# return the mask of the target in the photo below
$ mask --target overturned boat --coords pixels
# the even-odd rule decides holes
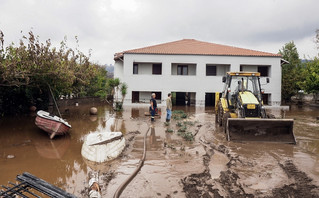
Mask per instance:
[[[83,144],[82,147],[81,153],[84,158],[90,161],[97,162],[101,163],[104,162],[114,159],[120,155],[125,147],[125,138],[124,138],[122,133],[120,132],[103,132],[99,133],[92,133],[86,136]]]
[[[48,133],[50,137],[50,139],[52,139],[57,135],[63,135],[67,133],[71,127],[71,125],[67,122],[58,116],[52,115],[48,112],[41,110],[40,109],[37,113],[36,119],[35,120],[35,124],[41,129]]]

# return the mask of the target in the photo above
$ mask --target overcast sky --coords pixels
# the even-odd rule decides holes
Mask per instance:
[[[314,42],[315,32],[319,27],[319,0],[313,0],[49,0],[0,0],[0,28],[5,36],[5,44],[16,43],[31,30],[40,37],[41,43],[50,38],[55,46],[59,47],[60,43],[66,35],[69,47],[75,48],[75,35],[79,40],[79,49],[86,54],[92,49],[91,61],[100,64],[114,64],[114,53],[137,48],[184,39],[193,39],[274,53],[278,53],[285,43],[295,41],[300,57],[312,58],[317,55],[319,51]]]

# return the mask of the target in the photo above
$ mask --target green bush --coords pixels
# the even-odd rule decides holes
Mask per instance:
[[[184,119],[188,117],[188,115],[182,110],[176,110],[172,112],[172,119],[177,120]]]
[[[194,141],[194,137],[192,133],[188,131],[184,132],[178,132],[178,135],[182,137],[183,137],[184,140],[189,141]]]
[[[176,125],[176,126],[181,127],[182,125],[182,123],[181,122],[177,122]]]
[[[178,129],[178,132],[185,132],[187,128],[184,124],[182,127]]]
[[[167,129],[166,132],[171,133],[175,132],[174,131],[173,129]]]
[[[190,121],[184,121],[184,123],[183,121],[184,125],[188,125],[193,126],[194,124],[194,122]]]

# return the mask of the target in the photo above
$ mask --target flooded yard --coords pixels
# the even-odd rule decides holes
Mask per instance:
[[[179,118],[173,119],[169,125],[164,124],[165,120],[165,107],[162,108],[162,116],[157,118],[155,122],[151,124],[150,117],[143,115],[148,110],[148,106],[125,106],[123,112],[113,112],[109,106],[97,106],[98,115],[94,116],[89,115],[90,106],[68,107],[62,116],[73,126],[69,135],[58,137],[51,141],[48,135],[36,127],[34,123],[35,115],[8,117],[0,118],[0,184],[6,185],[8,181],[14,181],[17,174],[28,172],[53,184],[79,197],[87,197],[89,175],[97,174],[102,190],[102,197],[112,197],[117,189],[135,169],[139,162],[143,152],[143,137],[150,127],[147,138],[147,150],[146,159],[141,170],[123,192],[121,197],[248,197],[319,197],[319,122],[317,118],[319,114],[319,107],[308,107],[298,108],[294,106],[288,111],[284,112],[272,110],[278,116],[295,119],[294,132],[297,141],[296,145],[275,143],[237,142],[227,142],[221,129],[215,126],[215,116],[212,108],[196,107],[175,107],[175,110],[182,110],[187,114],[187,119]],[[87,134],[98,131],[106,131],[108,127],[113,131],[122,131],[126,139],[126,148],[119,158],[108,162],[99,164],[88,161],[81,156],[81,149],[84,138]],[[116,118],[114,123],[111,127],[106,124],[109,118]],[[188,141],[192,136],[187,133],[194,135],[194,141]]]

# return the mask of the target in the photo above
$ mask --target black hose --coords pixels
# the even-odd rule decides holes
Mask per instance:
[[[139,162],[138,166],[132,174],[122,183],[116,191],[113,197],[114,198],[119,198],[121,194],[126,187],[132,180],[135,177],[142,167],[144,163],[146,156],[146,138],[148,133],[150,129],[150,126],[144,136],[144,144],[143,155],[140,161]]]

